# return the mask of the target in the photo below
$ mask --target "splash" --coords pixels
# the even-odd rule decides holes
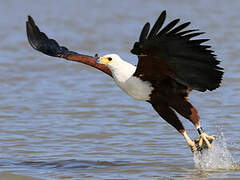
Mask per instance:
[[[196,167],[203,170],[233,170],[240,169],[240,165],[236,163],[236,162],[228,149],[227,150],[226,140],[222,132],[221,135],[213,142],[212,147],[211,149],[207,150],[203,150],[202,152],[198,152],[194,153],[194,159],[195,167]]]

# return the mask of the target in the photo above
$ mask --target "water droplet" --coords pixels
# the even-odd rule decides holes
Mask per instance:
[[[217,137],[217,138],[212,144],[212,148],[208,150],[204,150],[200,152],[195,152],[194,155],[194,159],[195,167],[204,170],[233,170],[240,169],[240,165],[236,162],[228,149],[227,150],[226,140],[222,132],[221,135]]]

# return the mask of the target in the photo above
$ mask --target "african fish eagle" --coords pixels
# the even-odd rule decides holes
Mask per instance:
[[[98,69],[111,76],[119,87],[130,96],[138,100],[149,102],[161,117],[174,127],[182,134],[190,148],[193,152],[204,147],[211,148],[211,143],[216,137],[207,135],[203,130],[200,124],[200,119],[196,108],[189,102],[188,97],[189,93],[193,90],[197,90],[203,92],[207,90],[213,91],[220,86],[223,74],[223,68],[217,65],[221,62],[216,59],[214,51],[210,50],[210,46],[201,44],[210,39],[198,39],[194,38],[204,33],[197,29],[184,30],[191,23],[189,22],[177,25],[181,19],[176,19],[164,26],[163,25],[166,18],[166,11],[163,11],[150,31],[150,23],[146,23],[143,28],[140,35],[139,41],[135,43],[130,53],[138,56],[138,64],[135,66],[122,59],[116,54],[109,54],[101,57],[84,55],[68,50],[68,48],[61,46],[53,39],[49,39],[47,35],[39,30],[39,29],[30,15],[26,24],[28,41],[33,48],[47,55],[61,58],[86,64]],[[194,142],[188,135],[182,123],[177,116],[176,113],[191,121],[196,128],[200,136],[197,142]]]

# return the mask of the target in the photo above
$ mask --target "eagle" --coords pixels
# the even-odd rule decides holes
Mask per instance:
[[[207,134],[203,129],[200,123],[200,119],[197,109],[189,102],[189,93],[193,90],[204,92],[208,90],[212,91],[219,87],[221,83],[223,75],[223,68],[219,66],[220,61],[216,59],[216,56],[210,45],[203,44],[210,39],[195,38],[204,33],[196,29],[186,29],[191,23],[187,22],[179,24],[180,19],[175,19],[164,26],[166,18],[166,11],[162,11],[151,29],[149,21],[143,27],[139,39],[134,45],[130,52],[138,57],[138,62],[136,66],[124,60],[118,54],[109,54],[99,57],[98,55],[92,56],[82,54],[72,51],[65,47],[58,44],[56,40],[48,38],[46,34],[41,32],[31,16],[29,16],[26,25],[27,36],[30,44],[34,49],[43,53],[49,56],[57,57],[86,64],[95,68],[103,72],[112,77],[116,84],[127,94],[137,100],[145,101],[151,104],[153,108],[160,116],[163,119],[177,130],[184,138],[187,144],[193,152],[204,149],[211,149],[211,144],[215,137]],[[182,123],[178,118],[177,113],[192,122],[199,134],[198,140],[192,140],[187,133]]]

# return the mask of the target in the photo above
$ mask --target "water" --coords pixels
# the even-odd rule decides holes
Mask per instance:
[[[226,140],[222,132],[221,136],[217,136],[217,140],[213,142],[212,147],[210,150],[204,150],[200,152],[195,152],[194,154],[194,158],[195,166],[200,169],[205,170],[240,170],[240,165],[236,162],[235,161],[231,154],[231,153],[227,148]]]
[[[232,179],[240,179],[239,165],[240,145],[239,123],[240,109],[239,87],[240,81],[240,63],[239,58],[240,40],[239,1],[221,1],[217,0],[209,1],[166,1],[142,0],[122,1],[98,0],[88,1],[83,0],[55,1],[1,0],[0,5],[0,110],[0,179],[215,179],[219,178]],[[32,15],[43,31],[64,45],[73,50],[92,55],[96,53],[103,55],[109,53],[116,53],[133,64],[137,64],[137,58],[129,53],[133,43],[137,40],[143,24],[147,21],[153,22],[163,9],[167,11],[169,21],[175,18],[180,18],[185,21],[192,21],[191,28],[199,28],[207,33],[201,37],[211,39],[210,43],[221,61],[225,71],[222,87],[212,92],[201,93],[193,92],[190,97],[192,102],[197,108],[201,117],[201,124],[208,133],[217,135],[218,139],[214,144],[213,151],[193,156],[182,137],[170,126],[160,119],[157,113],[153,111],[149,104],[133,100],[116,87],[111,79],[100,72],[81,64],[45,56],[33,50],[27,42],[25,31],[25,22],[28,15]],[[198,138],[197,134],[193,127],[188,121],[181,119],[192,138]]]

